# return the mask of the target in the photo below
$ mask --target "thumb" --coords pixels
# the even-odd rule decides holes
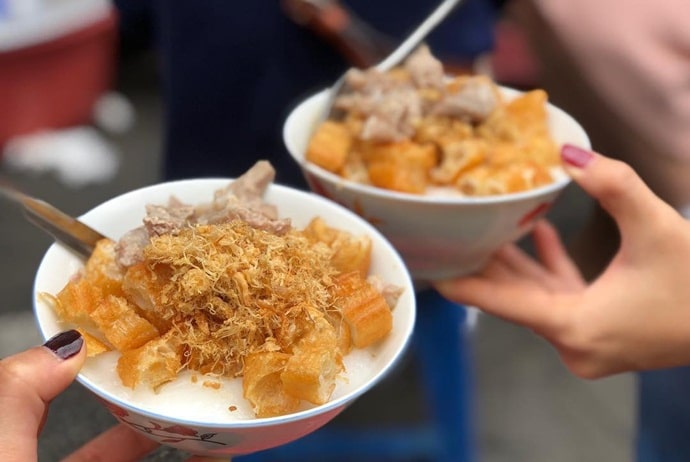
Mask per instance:
[[[565,168],[574,180],[608,212],[618,224],[621,234],[626,234],[634,231],[641,224],[653,219],[659,212],[672,211],[671,207],[666,204],[653,193],[631,167],[626,163],[571,145],[564,145],[561,151],[561,155]]]
[[[0,461],[30,461],[36,459],[38,434],[44,420],[50,401],[67,388],[76,376],[86,357],[83,338],[77,330],[71,330],[56,335],[40,347],[35,347],[0,360],[0,429]]]

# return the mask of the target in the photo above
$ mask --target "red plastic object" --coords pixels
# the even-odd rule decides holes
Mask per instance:
[[[525,33],[520,25],[508,18],[497,22],[495,29],[495,46],[490,56],[492,73],[495,80],[502,84],[518,88],[531,89],[539,86],[541,68],[529,44]]]
[[[112,85],[115,67],[115,54],[117,43],[117,14],[113,11],[109,16],[52,40],[0,53],[0,100],[2,107],[0,114],[0,149],[11,137],[34,131],[82,124],[90,121],[94,103]]]

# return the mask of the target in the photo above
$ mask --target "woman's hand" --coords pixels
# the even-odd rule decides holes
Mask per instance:
[[[83,338],[75,329],[57,335],[44,344],[0,360],[0,429],[0,460],[10,462],[37,461],[38,438],[46,418],[49,403],[72,383],[86,358]],[[158,443],[120,423],[87,443],[64,460],[68,462],[91,461],[112,462],[137,461],[158,447]],[[188,462],[210,462],[217,459],[194,457]]]
[[[538,223],[533,232],[538,262],[512,244],[500,250],[480,274],[439,282],[435,285],[441,294],[454,301],[478,307],[487,312],[529,328],[545,338],[557,349],[567,367],[576,375],[586,378],[594,378],[625,371],[652,369],[690,364],[690,224],[673,209],[653,194],[627,164],[567,145],[561,152],[565,166],[575,181],[615,219],[621,233],[621,246],[604,272],[590,284],[586,283],[567,254],[555,230],[545,222]]]

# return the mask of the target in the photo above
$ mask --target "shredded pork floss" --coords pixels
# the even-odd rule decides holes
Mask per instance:
[[[236,220],[226,224],[198,226],[181,230],[177,235],[163,235],[152,239],[144,251],[145,264],[154,272],[169,275],[161,288],[161,298],[166,304],[152,307],[158,316],[172,317],[172,328],[178,331],[180,340],[188,346],[187,358],[190,368],[222,375],[241,375],[245,355],[263,351],[290,351],[295,340],[303,335],[309,327],[311,311],[315,309],[325,314],[330,310],[331,298],[329,291],[334,273],[330,260],[333,251],[325,245],[315,245],[296,230],[281,236],[253,228],[243,221]]]

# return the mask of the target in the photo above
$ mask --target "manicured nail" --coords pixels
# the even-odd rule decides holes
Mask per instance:
[[[564,162],[568,164],[576,167],[583,168],[592,160],[594,156],[592,152],[578,147],[573,145],[566,144],[562,147],[561,152],[561,156]]]
[[[84,341],[82,335],[76,330],[70,330],[58,334],[48,340],[43,346],[49,349],[61,359],[66,360],[79,353],[82,348]]]

